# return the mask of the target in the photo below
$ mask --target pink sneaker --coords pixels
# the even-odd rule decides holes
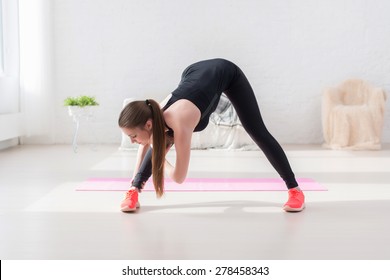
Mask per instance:
[[[304,195],[302,191],[295,188],[291,189],[289,189],[288,194],[289,194],[289,198],[287,202],[285,204],[283,208],[283,210],[287,211],[288,212],[297,212],[302,211],[305,207],[305,199]]]
[[[130,190],[126,192],[126,196],[124,200],[122,201],[121,206],[121,211],[124,212],[132,212],[136,210],[136,209],[140,207],[140,205],[138,201],[138,191],[134,189],[130,189]]]

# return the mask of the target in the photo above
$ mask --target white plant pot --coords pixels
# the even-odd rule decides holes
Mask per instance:
[[[89,119],[94,116],[95,111],[97,106],[86,106],[82,107],[78,106],[68,106],[68,110],[69,116],[74,117],[72,118],[76,121],[82,119],[82,118]]]

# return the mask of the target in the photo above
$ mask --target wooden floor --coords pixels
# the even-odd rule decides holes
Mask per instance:
[[[89,177],[118,177],[131,176],[136,151],[119,151],[117,146],[97,146],[95,150],[87,146],[80,147],[78,153],[73,153],[70,146],[38,146],[20,146],[0,151],[0,259],[67,259],[82,260],[159,259],[196,260],[209,259],[321,260],[328,259],[376,260],[390,258],[390,147],[385,147],[380,151],[364,151],[358,152],[325,150],[318,146],[283,146],[297,177],[310,177],[327,187],[328,191],[306,192],[307,207],[302,213],[284,213],[281,208],[287,198],[287,192],[169,192],[161,199],[157,199],[154,193],[142,193],[140,197],[141,207],[137,213],[125,214],[119,211],[119,206],[124,194],[120,192],[75,192],[76,186]],[[198,150],[192,152],[189,177],[278,177],[275,172],[260,151],[240,151]]]

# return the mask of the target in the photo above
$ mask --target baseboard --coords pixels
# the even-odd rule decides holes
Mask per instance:
[[[12,147],[17,146],[19,143],[19,139],[17,138],[12,138],[14,139],[3,140],[5,141],[0,141],[0,150],[6,149]]]

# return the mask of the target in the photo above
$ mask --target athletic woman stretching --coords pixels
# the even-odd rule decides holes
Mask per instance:
[[[304,209],[304,194],[300,189],[284,152],[279,144],[268,131],[264,125],[254,93],[244,73],[233,63],[223,59],[212,59],[195,63],[189,66],[184,70],[179,85],[163,102],[161,106],[154,100],[136,101],[129,103],[121,112],[118,123],[123,132],[130,137],[131,141],[140,144],[131,187],[121,205],[121,210],[125,212],[135,211],[139,207],[138,194],[153,173],[153,182],[158,198],[164,194],[164,170],[176,183],[183,183],[187,175],[189,164],[192,133],[205,129],[208,124],[210,115],[217,107],[221,94],[225,93],[233,105],[244,128],[257,145],[261,148],[269,161],[285,182],[288,189],[289,198],[283,209],[287,211],[300,211]],[[174,143],[176,151],[176,161],[174,167],[165,158],[166,154]]]

